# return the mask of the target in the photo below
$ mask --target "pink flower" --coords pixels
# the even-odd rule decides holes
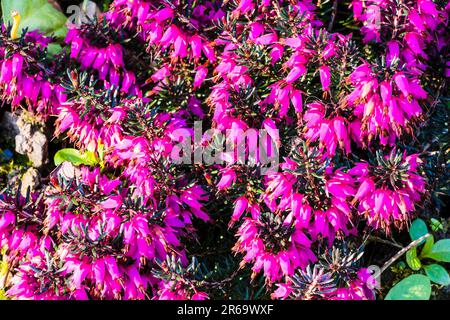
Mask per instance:
[[[235,201],[235,207],[232,216],[232,220],[235,221],[239,220],[245,210],[247,210],[248,205],[248,201],[244,196],[240,197]]]
[[[193,85],[194,87],[194,89],[200,87],[204,81],[205,77],[206,78],[208,71],[208,69],[207,68],[203,66],[199,66],[197,69],[195,76]]]
[[[291,94],[291,100],[294,107],[294,109],[296,112],[301,114],[303,109],[303,105],[302,94],[300,90],[293,90]]]
[[[335,118],[333,122],[333,126],[336,134],[336,137],[339,142],[341,149],[345,150],[345,153],[349,154],[350,150],[350,139],[348,134],[347,129],[344,123],[344,119],[339,117],[340,118]]]
[[[239,14],[244,14],[254,9],[254,5],[252,1],[253,0],[240,0],[238,3],[238,5],[234,12],[234,13]]]
[[[322,65],[319,69],[320,79],[322,87],[324,91],[328,91],[330,88],[331,80],[331,76],[329,67],[326,65]]]
[[[207,294],[207,293],[202,292],[198,292],[194,294],[191,298],[193,300],[207,300],[209,298]]]
[[[387,43],[388,49],[386,57],[386,64],[389,66],[393,64],[394,62],[395,61],[399,59],[400,55],[399,45],[397,41],[391,41]]]
[[[237,177],[235,172],[231,169],[227,168],[222,170],[222,176],[220,180],[217,185],[217,186],[219,190],[223,190],[228,188],[235,182]]]
[[[291,70],[286,78],[286,82],[289,84],[293,83],[295,81],[304,74],[305,74],[307,70],[306,69],[304,66],[298,65],[300,66],[296,66]]]
[[[394,80],[396,84],[399,89],[404,95],[405,96],[409,96],[410,92],[409,84],[408,80],[403,74],[399,73],[398,73],[394,76]]]
[[[255,44],[262,45],[267,45],[276,43],[278,40],[278,38],[277,34],[273,33],[269,33],[271,34],[266,34],[255,39]]]

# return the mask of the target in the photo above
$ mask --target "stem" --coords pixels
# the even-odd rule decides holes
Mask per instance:
[[[382,243],[390,245],[398,248],[403,249],[403,247],[401,245],[394,242],[390,241],[374,236],[369,236],[368,239],[373,241]]]
[[[332,14],[330,22],[328,27],[328,31],[331,32],[332,29],[334,24],[337,13],[338,5],[338,0],[334,0],[332,8]]]
[[[393,263],[399,258],[407,251],[412,248],[418,246],[422,241],[432,235],[429,233],[427,233],[427,234],[410,243],[409,245],[401,250],[389,260],[384,264],[380,271],[380,275],[381,274]]]

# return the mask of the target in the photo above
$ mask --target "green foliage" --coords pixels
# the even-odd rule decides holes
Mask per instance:
[[[446,269],[442,266],[436,263],[429,264],[429,259],[441,262],[450,262],[450,239],[442,239],[435,243],[434,236],[430,234],[428,237],[415,246],[410,249],[406,252],[406,261],[411,270],[419,273],[410,275],[406,278],[402,280],[391,289],[385,298],[387,300],[429,300],[431,293],[431,281],[439,285],[446,286],[450,285],[450,277]],[[412,242],[428,234],[428,228],[424,220],[420,219],[416,219],[412,224],[409,232]],[[437,219],[431,222],[431,227],[436,224]],[[423,246],[418,256],[418,247]]]
[[[96,154],[90,151],[87,151],[83,153],[79,150],[71,148],[65,148],[67,149],[62,149],[57,152],[54,157],[54,163],[56,167],[66,161],[71,163],[76,166],[82,165],[93,166],[99,164],[99,159]]]
[[[430,265],[424,266],[425,271],[430,280],[440,285],[446,286],[450,285],[450,277],[448,273],[445,268],[438,264],[432,264]]]
[[[425,255],[423,256],[426,258],[430,258],[437,261],[444,262],[450,262],[450,239],[443,239],[434,244],[430,251]]]
[[[431,236],[427,238],[425,244],[422,249],[420,256],[421,257],[422,257],[429,252],[432,248],[434,244],[434,238],[435,237]]]
[[[419,218],[415,220],[414,220],[409,231],[410,235],[410,236],[413,241],[418,239],[428,233],[428,229],[425,222],[421,219]],[[424,239],[420,244],[424,243],[425,241]]]
[[[433,231],[436,232],[444,230],[444,226],[443,225],[439,220],[432,218],[430,220],[430,226]]]
[[[430,279],[426,276],[418,274],[414,274],[402,280],[389,291],[385,299],[386,300],[429,300],[431,293],[431,286]]]
[[[415,247],[407,251],[406,256],[406,260],[408,265],[412,270],[416,271],[420,270],[421,266],[422,266],[421,263],[420,259],[417,256],[417,248]]]
[[[8,300],[8,299],[5,295],[5,291],[4,290],[0,290],[0,300]]]
[[[18,11],[21,16],[21,21],[19,31],[27,28],[31,31],[38,29],[47,35],[53,35],[59,39],[63,39],[67,31],[65,24],[67,20],[66,16],[52,5],[46,0],[1,0],[1,7],[3,16],[3,20],[7,24],[12,23],[11,14],[12,11]]]

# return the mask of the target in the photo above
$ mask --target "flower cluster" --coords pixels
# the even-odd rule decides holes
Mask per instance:
[[[45,210],[25,211],[17,212],[25,199],[20,198],[15,206],[3,206],[2,225],[2,236],[10,252],[8,256],[10,265],[19,269],[12,280],[13,286],[9,294],[19,298],[58,299],[62,298],[133,299],[141,299],[152,296],[152,292],[147,289],[153,287],[157,291],[157,282],[151,272],[155,261],[163,261],[169,256],[176,255],[186,262],[181,240],[192,227],[192,214],[187,210],[182,210],[180,200],[173,196],[165,210],[154,210],[153,204],[133,199],[126,188],[122,188],[122,183],[119,179],[110,180],[97,169],[91,170],[85,166],[80,169],[69,166],[62,171],[55,172],[45,193]],[[191,204],[196,203],[194,190],[186,190],[181,197],[185,201]],[[17,224],[25,224],[19,218],[32,220],[36,227],[24,232]],[[45,294],[41,294],[43,286],[48,287]],[[39,269],[39,275],[33,274]]]
[[[420,81],[416,78],[412,77],[408,78],[406,73],[401,71],[394,74],[388,78],[380,79],[375,70],[369,64],[365,63],[357,68],[350,76],[349,79],[355,88],[346,98],[345,102],[354,107],[354,114],[358,116],[358,120],[354,122],[353,130],[353,134],[362,144],[364,140],[369,142],[375,137],[379,137],[380,143],[384,145],[394,145],[397,137],[400,137],[404,132],[411,133],[412,129],[411,124],[413,120],[417,120],[421,118],[422,112],[419,101],[427,98],[427,93],[420,85]]]
[[[339,300],[370,300],[374,298],[372,290],[376,284],[375,280],[367,269],[362,269],[352,274],[352,280],[348,281],[349,286],[336,289],[333,283],[337,280],[333,278],[333,272],[327,272],[323,269],[316,266],[312,271],[310,267],[291,278],[287,284],[279,284],[277,289],[271,297],[279,299],[314,300],[320,299]]]
[[[14,109],[27,108],[42,119],[57,119],[47,124],[59,146],[72,146],[92,158],[88,163],[62,162],[49,176],[40,190],[25,197],[9,189],[0,195],[0,239],[11,275],[6,290],[7,297],[29,299],[206,299],[240,274],[261,280],[271,298],[294,299],[374,299],[372,279],[361,256],[333,254],[334,263],[325,264],[323,254],[346,241],[361,245],[360,231],[389,233],[407,226],[427,192],[420,147],[415,146],[415,134],[433,106],[432,79],[448,77],[448,30],[444,29],[449,9],[429,0],[408,1],[352,0],[355,21],[361,25],[361,33],[336,27],[335,16],[329,21],[321,20],[320,9],[311,0],[293,1],[240,0],[230,1],[178,1],[114,0],[102,20],[79,26],[70,26],[60,55],[51,57],[47,45],[54,40],[34,31],[17,35],[20,13],[12,27],[2,26],[0,37],[0,100]],[[174,158],[181,142],[193,136],[195,122],[200,119],[205,129],[226,135],[236,145],[247,140],[242,133],[251,128],[264,128],[269,135],[280,161],[268,171],[260,163],[237,163],[234,151],[215,154],[223,163],[180,165]],[[228,253],[235,253],[236,270],[223,281],[208,281],[218,275],[218,261],[211,262],[213,227],[227,234]],[[216,271],[201,273],[197,262],[188,264],[197,254]],[[199,145],[188,146],[189,151],[208,145],[212,135],[204,134]],[[264,148],[245,145],[245,157]]]
[[[63,87],[53,77],[58,67],[54,62],[51,66],[46,66],[42,63],[46,58],[46,49],[51,40],[37,31],[29,32],[24,35],[20,40],[12,40],[10,34],[18,31],[11,30],[1,25],[0,36],[0,96],[1,100],[10,104],[12,108],[18,108],[25,105],[29,110],[45,119],[51,114],[55,113],[58,106],[67,100]],[[15,20],[18,24],[20,20],[15,14]]]
[[[357,179],[358,190],[355,194],[353,203],[358,202],[358,213],[366,216],[369,223],[376,228],[383,228],[389,231],[389,226],[393,224],[399,227],[408,222],[411,215],[425,190],[425,182],[423,177],[417,174],[417,169],[421,161],[417,154],[406,156],[400,152],[396,154],[396,150],[392,150],[389,156],[383,156],[378,154],[377,161],[377,165],[372,166],[366,162],[358,163],[348,172]]]
[[[139,90],[136,84],[136,78],[133,72],[126,69],[124,61],[124,50],[119,43],[109,43],[108,39],[102,39],[98,37],[99,32],[94,32],[90,28],[83,29],[70,29],[66,38],[66,43],[71,45],[71,49],[70,58],[75,59],[81,64],[81,70],[92,69],[96,70],[98,74],[98,80],[104,81],[104,88],[119,87],[126,94],[138,95]],[[95,42],[91,39],[95,37]]]

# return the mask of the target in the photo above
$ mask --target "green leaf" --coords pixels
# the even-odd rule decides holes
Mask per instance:
[[[60,45],[57,43],[49,43],[47,49],[47,54],[50,56],[56,55],[61,53],[62,49],[61,45]]]
[[[62,12],[58,10],[46,0],[1,0],[1,7],[3,16],[3,20],[6,24],[11,23],[12,25],[11,11],[18,11],[21,16],[21,21],[19,29],[19,35],[21,35],[22,29],[28,28],[29,31],[33,31],[37,29],[49,36],[52,35],[59,39],[63,39],[67,32],[66,24],[67,18]]]
[[[98,163],[98,159],[94,153],[89,151],[82,153],[76,149],[69,148],[65,149],[61,149],[55,154],[54,161],[55,165],[57,166],[66,161],[70,162],[76,166],[83,165],[94,166]]]
[[[432,218],[430,219],[431,225],[431,229],[435,232],[440,231],[438,230],[443,230],[444,228],[443,224],[438,220],[434,218]]]
[[[6,294],[5,290],[1,289],[3,290],[0,290],[0,300],[9,300],[7,296],[6,295]]]
[[[421,262],[417,256],[417,251],[416,247],[414,247],[407,251],[406,255],[406,259],[407,263],[412,270],[416,271],[420,270],[421,266]]]
[[[440,240],[434,244],[430,251],[425,255],[423,256],[425,257],[433,259],[437,261],[446,262],[450,262],[450,239],[442,239],[444,240]]]
[[[428,229],[425,222],[421,219],[419,218],[415,220],[414,220],[411,225],[410,230],[409,229],[410,236],[413,241],[418,239],[428,233]],[[424,243],[425,241],[424,239],[420,244]]]
[[[448,273],[445,268],[438,264],[430,264],[432,265],[428,265],[424,266],[425,271],[428,276],[430,280],[440,285],[446,286],[450,285],[450,277]]]
[[[395,285],[388,293],[385,298],[385,300],[429,300],[431,293],[431,286],[430,279],[426,276],[418,274],[414,274],[404,279]]]
[[[422,249],[420,256],[420,257],[424,257],[429,253],[432,248],[434,244],[434,238],[431,234],[426,240],[425,244]]]

